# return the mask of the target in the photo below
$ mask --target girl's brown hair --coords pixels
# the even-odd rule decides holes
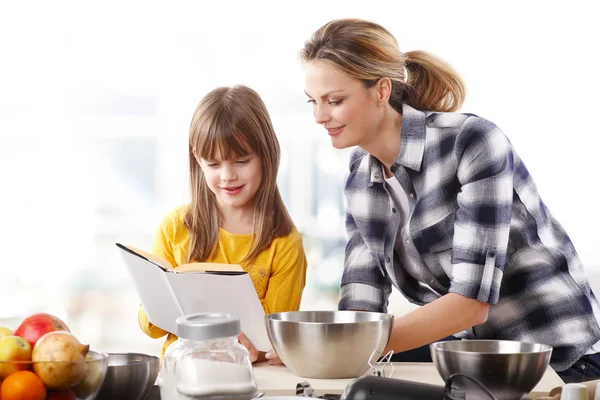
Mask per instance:
[[[254,152],[260,160],[262,168],[262,182],[255,196],[256,202],[252,246],[243,261],[250,261],[270,245],[275,238],[289,234],[294,226],[281,197],[276,181],[280,159],[280,147],[264,102],[254,90],[242,85],[231,87],[220,87],[207,94],[200,102],[195,111],[191,122],[189,140],[189,161],[191,188],[191,205],[185,217],[184,222],[191,235],[190,250],[187,261],[203,261],[218,249],[219,228],[221,224],[221,217],[214,195],[206,184],[203,172],[194,154],[204,159],[214,158],[216,151],[220,152],[222,159],[240,158]]]
[[[381,77],[388,77],[392,82],[392,93],[389,100],[392,107],[398,112],[402,113],[402,104],[405,103],[417,109],[442,112],[456,111],[462,106],[465,96],[465,87],[459,74],[441,59],[423,51],[400,52],[397,41],[389,31],[375,23],[358,19],[340,19],[329,22],[317,30],[306,43],[299,56],[303,62],[318,60],[330,63],[349,75],[362,81],[367,88],[373,86]]]

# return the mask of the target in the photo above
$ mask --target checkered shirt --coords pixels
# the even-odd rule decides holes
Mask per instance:
[[[380,161],[358,147],[350,155],[350,172],[345,185],[347,242],[339,308],[386,312],[392,284],[412,303],[424,305],[448,293],[456,293],[491,305],[487,321],[459,334],[463,338],[515,340],[548,344],[553,347],[551,364],[558,372],[567,369],[600,339],[599,305],[591,289],[582,264],[569,237],[544,204],[527,169],[502,131],[491,122],[472,114],[422,112],[404,105],[400,152],[391,169],[406,193],[410,209],[403,227],[389,187],[385,182]],[[399,234],[416,272],[408,273],[393,250]]]

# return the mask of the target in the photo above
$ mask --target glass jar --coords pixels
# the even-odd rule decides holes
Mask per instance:
[[[179,317],[176,322],[176,333],[179,339],[169,346],[164,357],[159,382],[162,400],[205,399],[215,400],[234,399],[245,400],[253,397],[257,389],[249,354],[246,348],[238,342],[237,337],[241,331],[239,319],[228,314],[216,313],[200,313]]]

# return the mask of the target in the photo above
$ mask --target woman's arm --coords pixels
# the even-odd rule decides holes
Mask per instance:
[[[394,324],[389,342],[386,348],[385,353],[391,350],[398,352],[410,350],[439,340],[485,322],[488,316],[489,304],[454,293],[449,293],[434,301],[394,320]]]
[[[339,310],[356,310],[380,312],[387,312],[388,299],[391,292],[391,282],[382,274],[375,256],[367,246],[360,234],[353,216],[347,211],[345,224],[348,240],[345,250],[344,268],[342,275],[340,300],[338,306]]]
[[[409,350],[433,342],[483,323],[487,320],[490,305],[498,301],[506,255],[511,222],[514,164],[512,147],[502,132],[488,121],[478,118],[469,118],[463,127],[456,143],[458,162],[457,177],[461,187],[457,197],[458,208],[455,221],[452,254],[452,275],[448,294],[410,313],[395,320],[388,348],[397,352]]]

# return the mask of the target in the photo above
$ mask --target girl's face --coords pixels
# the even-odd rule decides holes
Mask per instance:
[[[254,210],[255,204],[254,198],[260,186],[262,179],[262,167],[259,157],[253,153],[243,157],[227,160],[222,159],[219,150],[217,150],[213,159],[204,159],[197,156],[196,157],[204,173],[205,180],[210,190],[214,193],[217,203],[221,209],[226,208],[245,209]]]
[[[313,112],[316,122],[323,125],[330,137],[332,145],[339,149],[355,146],[365,147],[376,138],[377,129],[382,117],[382,108],[378,106],[371,89],[365,88],[362,82],[352,77],[324,61],[311,61],[307,63],[305,82],[305,92],[313,106]]]

